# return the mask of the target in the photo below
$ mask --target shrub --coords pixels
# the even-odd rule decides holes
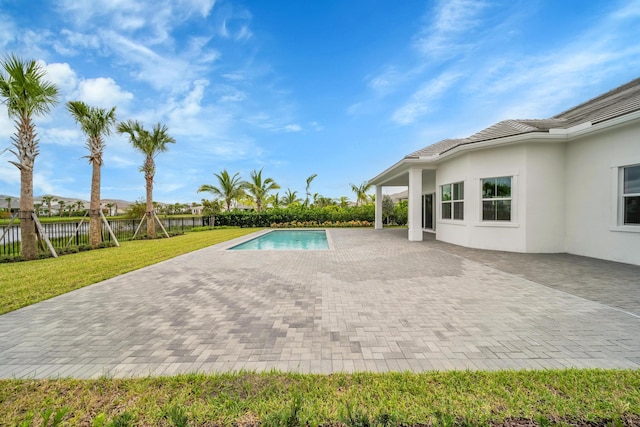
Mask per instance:
[[[366,221],[347,221],[343,222],[339,221],[334,222],[330,221],[326,221],[322,223],[319,223],[315,221],[306,221],[302,222],[296,221],[280,223],[273,223],[269,226],[272,228],[317,228],[315,227],[329,228],[348,227],[346,228],[361,227],[372,227],[373,223]]]

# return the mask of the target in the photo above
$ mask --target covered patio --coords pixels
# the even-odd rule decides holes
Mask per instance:
[[[408,240],[413,241],[423,241],[424,232],[436,234],[437,197],[436,190],[436,166],[416,157],[407,156],[399,162],[369,181],[376,188],[375,205],[375,229],[379,230],[383,228],[382,202],[383,198],[383,188],[388,187],[396,187],[403,186],[408,187]]]

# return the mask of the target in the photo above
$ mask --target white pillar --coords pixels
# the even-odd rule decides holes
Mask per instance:
[[[383,229],[382,210],[382,203],[383,197],[382,192],[382,188],[381,184],[376,186],[375,203],[375,229]]]
[[[422,169],[418,168],[411,168],[409,172],[408,201],[408,239],[411,241],[423,241],[422,220]]]

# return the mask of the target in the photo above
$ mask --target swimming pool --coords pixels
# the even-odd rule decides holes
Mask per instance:
[[[323,230],[274,230],[251,240],[229,248],[229,250],[328,250],[329,248],[326,232]]]

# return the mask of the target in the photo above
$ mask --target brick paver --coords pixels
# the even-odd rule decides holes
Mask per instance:
[[[225,251],[228,243],[217,245],[87,287],[16,311],[0,316],[0,378],[69,376],[74,377],[170,375],[179,373],[274,369],[303,372],[480,369],[486,370],[577,367],[640,368],[640,267],[564,255],[531,255],[469,250],[433,241],[407,242],[405,230],[329,229],[333,249],[326,251]]]

